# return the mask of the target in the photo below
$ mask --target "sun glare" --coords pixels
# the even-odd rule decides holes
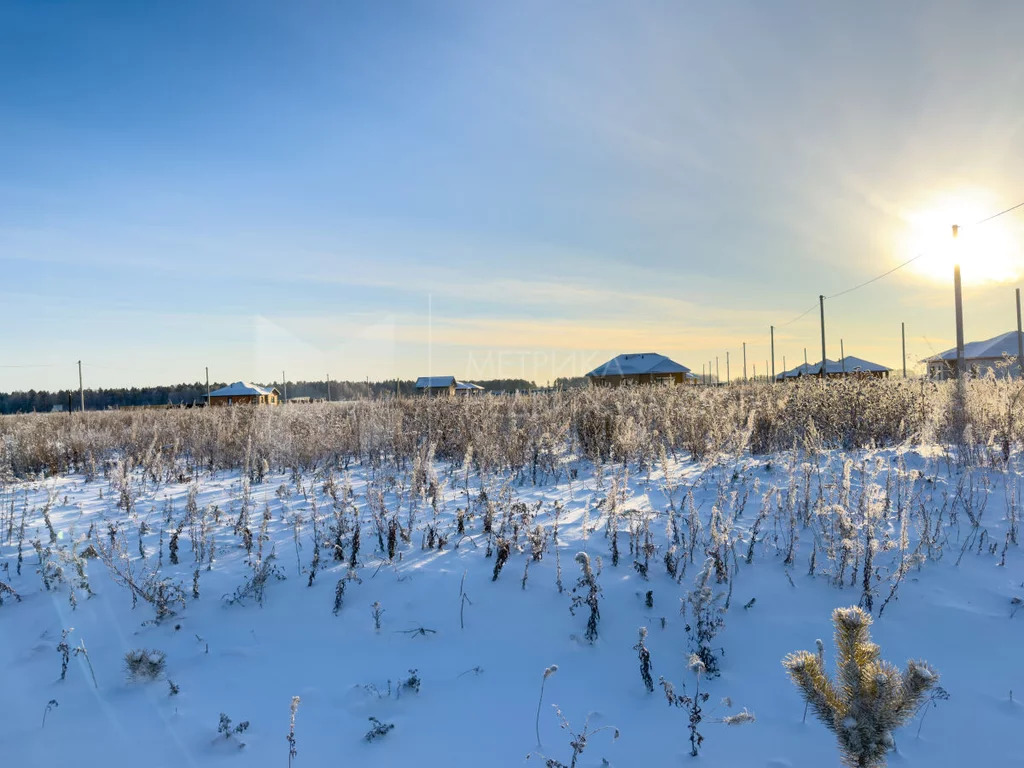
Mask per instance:
[[[904,215],[905,228],[900,253],[905,255],[904,260],[921,255],[910,267],[919,274],[937,281],[951,281],[954,264],[959,262],[964,284],[1006,283],[1018,279],[1024,272],[1024,215],[1014,212],[981,224],[974,223],[1000,210],[997,203],[993,204],[989,195],[965,194],[939,199],[932,204]],[[954,239],[952,229],[954,223],[960,227],[958,236]]]

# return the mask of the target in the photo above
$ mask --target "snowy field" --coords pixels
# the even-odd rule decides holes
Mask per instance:
[[[839,766],[835,738],[805,707],[780,663],[787,653],[824,643],[827,665],[834,657],[830,616],[834,607],[870,604],[882,657],[902,667],[908,658],[925,659],[939,672],[942,692],[897,733],[888,764],[935,768],[1024,765],[1018,734],[1024,725],[1024,613],[1011,617],[1024,595],[1024,561],[1016,543],[1022,466],[990,446],[970,453],[906,446],[886,450],[804,451],[693,460],[682,455],[616,465],[566,455],[547,472],[501,471],[433,459],[302,472],[220,470],[176,478],[112,463],[91,477],[79,472],[0,485],[0,581],[7,585],[0,607],[0,753],[10,766],[284,766],[289,764],[290,706],[297,695],[292,765],[451,766],[572,764],[572,733],[560,727],[556,705],[573,730],[591,729],[575,766]],[[668,705],[661,678],[679,694],[704,693],[699,757],[692,757],[687,709]],[[588,639],[587,585],[574,592],[582,572],[577,553],[587,553],[600,590],[596,639]],[[141,648],[156,666],[156,679],[129,679],[124,654]],[[639,628],[646,627],[654,691],[640,677]],[[698,677],[687,662],[695,651],[719,670]],[[745,709],[757,719],[738,726],[720,721]],[[696,616],[702,580],[713,598]],[[374,717],[387,732],[368,741]],[[218,730],[222,713],[232,720],[226,736]]]

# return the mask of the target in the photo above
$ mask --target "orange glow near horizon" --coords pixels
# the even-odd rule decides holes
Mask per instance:
[[[979,225],[974,223],[1000,210],[998,203],[993,204],[991,194],[967,191],[936,199],[928,205],[904,214],[905,229],[900,240],[899,251],[907,259],[921,255],[910,267],[918,274],[938,282],[951,281],[954,263],[960,263],[964,285],[1012,282],[1024,274],[1024,252],[1022,248],[1020,212],[1016,211]],[[954,240],[951,229],[954,224],[960,227],[958,238]]]

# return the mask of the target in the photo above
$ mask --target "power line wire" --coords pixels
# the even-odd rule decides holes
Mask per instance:
[[[925,254],[918,255],[900,264],[893,268],[862,283],[825,297],[829,299],[834,299],[852,292],[871,284],[905,267],[921,258]],[[977,221],[968,226],[977,226],[1016,210],[1024,207],[1024,201],[1011,207]],[[802,318],[814,309],[818,305],[813,305],[791,320],[776,327],[785,327]]]
[[[920,259],[925,254],[918,255],[900,264],[895,267],[864,282],[826,297],[831,300],[853,292],[884,278]],[[1015,205],[979,220],[968,226],[972,227],[980,225],[1024,207],[1024,201]],[[784,328],[799,320],[812,311],[818,304],[813,304],[800,314],[788,321],[776,327]]]
[[[829,300],[857,290],[881,279],[891,274],[921,258],[923,254],[918,255],[887,271],[858,285],[852,287],[835,294],[825,297]]]
[[[795,322],[800,319],[806,315],[818,306],[817,304],[812,304],[809,308],[792,319],[776,327],[781,328],[785,327]]]
[[[1024,207],[1024,201],[1018,204],[992,215],[975,222],[968,226],[976,226],[1011,212],[1020,208]]]

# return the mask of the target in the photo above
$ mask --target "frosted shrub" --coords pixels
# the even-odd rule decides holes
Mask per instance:
[[[124,658],[125,668],[127,676],[130,681],[156,681],[166,670],[166,654],[159,650],[135,649],[125,653]]]
[[[231,719],[226,713],[220,713],[219,718],[218,733],[222,736],[225,741],[235,741],[241,750],[246,744],[237,738],[249,728],[249,721],[243,721],[234,726]]]
[[[648,692],[653,692],[654,688],[651,672],[651,662],[650,653],[645,643],[648,633],[647,627],[640,627],[638,631],[639,637],[638,642],[633,648],[637,651],[640,664],[640,675],[645,687]]]
[[[387,734],[395,727],[393,723],[385,723],[372,716],[368,718],[371,723],[371,728],[364,736],[364,741],[371,742]]]
[[[836,609],[833,614],[837,655],[837,677],[832,681],[825,672],[822,652],[801,651],[788,655],[783,663],[789,675],[819,719],[836,735],[843,764],[852,768],[875,768],[886,765],[886,752],[894,746],[893,731],[907,722],[924,703],[929,692],[938,682],[938,674],[925,662],[909,661],[904,672],[881,660],[879,647],[870,641],[871,616],[858,607]]]
[[[510,470],[518,480],[542,483],[561,472],[559,461],[565,450],[598,462],[634,463],[644,467],[656,462],[663,451],[677,459],[683,453],[701,462],[723,450],[771,453],[802,445],[810,434],[818,448],[860,448],[926,440],[934,436],[956,445],[963,442],[965,425],[983,443],[991,436],[1001,463],[1024,436],[1024,397],[1016,398],[1018,388],[1009,380],[981,379],[967,382],[962,425],[948,417],[953,383],[852,379],[827,382],[795,382],[780,386],[758,383],[729,387],[664,387],[592,388],[520,398],[394,398],[347,403],[314,404],[301,408],[231,408],[88,412],[71,419],[59,414],[19,414],[0,419],[0,475],[17,478],[81,471],[88,473],[103,465],[122,507],[132,509],[140,492],[139,481],[124,482],[137,467],[150,482],[188,482],[202,472],[236,468],[253,484],[275,471],[301,473],[330,466],[343,470],[358,461],[377,469],[383,462],[420,463],[415,495],[431,491],[432,456],[457,468],[469,461],[481,471]]]
[[[703,706],[710,697],[709,693],[701,690],[701,680],[707,673],[707,669],[699,656],[691,653],[688,663],[688,668],[695,676],[695,688],[693,696],[676,693],[674,685],[663,678],[658,678],[669,706],[686,709],[688,716],[688,726],[691,756],[697,757],[705,736],[699,731],[699,726],[705,720]],[[756,717],[744,708],[740,713],[713,719],[710,722],[736,726],[754,722]],[[731,699],[723,698],[721,703],[731,708]]]
[[[537,753],[527,754],[527,760],[535,755],[543,759],[546,768],[577,768],[578,759],[588,745],[588,739],[602,731],[609,730],[613,732],[613,741],[619,738],[619,729],[613,726],[603,726],[591,731],[589,727],[589,717],[585,720],[583,728],[578,732],[574,732],[570,724],[556,704],[555,712],[560,722],[560,727],[569,733],[569,746],[571,750],[571,755],[568,763]],[[607,760],[603,761],[607,765]]]
[[[718,659],[711,644],[715,636],[724,624],[724,613],[721,603],[724,594],[713,592],[710,582],[715,560],[709,557],[697,579],[693,590],[688,593],[682,609],[689,605],[692,618],[686,627],[694,653],[701,660],[706,674],[716,676],[719,671]]]

